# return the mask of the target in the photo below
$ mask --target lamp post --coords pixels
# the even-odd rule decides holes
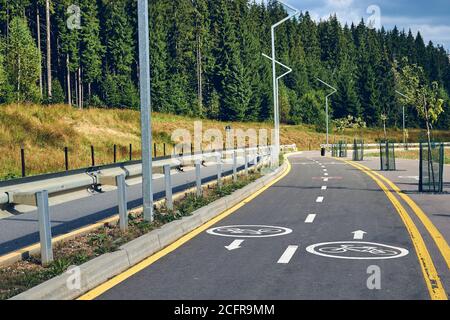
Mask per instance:
[[[405,107],[404,105],[402,106],[403,112],[403,136],[404,144],[405,150],[407,146],[406,131],[406,118],[405,111]],[[396,89],[396,93],[406,99],[409,100],[409,97],[402,93],[397,90]]]
[[[337,93],[337,89],[336,89],[324,81],[318,78],[317,79],[317,80],[326,86],[333,90],[333,92],[326,96],[326,132],[327,130],[326,137],[326,146],[328,149],[329,145],[329,106],[328,101],[329,97]]]
[[[275,97],[276,95],[277,102],[275,105],[275,112],[277,115],[279,120],[279,101],[278,102],[279,96],[279,81],[284,77],[291,73],[293,70],[289,67],[278,61],[274,62],[287,70],[284,74],[281,75],[276,78],[276,84],[275,89],[276,87],[276,92]],[[275,133],[276,135],[278,131],[278,136],[275,137],[275,140],[280,138],[279,137],[279,121],[278,121],[275,126]],[[276,164],[279,155],[279,151],[272,155],[277,158],[272,162]],[[262,54],[264,57],[272,61],[271,57],[265,54]],[[279,140],[278,141],[278,150],[280,149],[279,146]],[[276,140],[275,145],[277,142]]]
[[[153,221],[153,204],[152,181],[152,157],[151,150],[152,142],[151,119],[150,69],[149,50],[149,37],[148,0],[138,0],[138,23],[139,45],[140,87],[141,128],[142,150],[142,168],[143,208],[144,221]]]
[[[277,62],[276,58],[275,41],[275,29],[282,24],[296,16],[300,13],[297,9],[279,0],[275,0],[294,12],[275,24],[271,28],[271,41],[272,53],[271,58],[272,62],[273,88],[274,110],[275,135],[274,139],[275,141],[275,152],[274,157],[277,162],[279,158],[280,146],[280,134],[279,132],[280,128],[280,124],[278,102],[278,90],[277,79],[276,66]]]

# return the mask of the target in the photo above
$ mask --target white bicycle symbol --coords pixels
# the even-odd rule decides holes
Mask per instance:
[[[331,258],[357,260],[368,260],[389,259],[400,258],[408,255],[409,251],[405,249],[383,244],[376,243],[347,241],[345,242],[338,242],[322,243],[309,246],[306,250],[310,253],[316,255]]]
[[[244,226],[226,226],[214,228],[207,231],[209,234],[218,236],[229,237],[239,237],[243,238],[258,237],[262,238],[265,237],[272,237],[286,235],[292,233],[291,229],[280,227],[267,226],[249,225]]]

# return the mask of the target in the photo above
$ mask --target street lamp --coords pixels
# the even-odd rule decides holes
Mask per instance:
[[[403,105],[403,133],[404,145],[405,149],[407,145],[406,132],[406,122],[405,109],[405,105]],[[409,97],[402,93],[397,90],[396,89],[396,93],[404,98],[408,100],[410,99]]]
[[[301,13],[297,9],[279,0],[275,0],[294,12],[275,24],[271,28],[271,40],[272,54],[271,61],[272,59],[273,88],[274,110],[275,135],[274,139],[275,141],[275,152],[274,156],[276,162],[279,158],[280,146],[280,121],[279,117],[278,96],[278,90],[276,69],[277,59],[276,61],[275,38],[275,29],[282,24],[296,16]]]
[[[141,124],[142,162],[142,177],[143,199],[143,212],[144,220],[152,222],[154,218],[153,213],[152,171],[152,159],[151,148],[152,142],[151,119],[150,69],[149,38],[148,0],[138,0],[138,28],[139,40],[140,92]]]
[[[328,149],[329,145],[329,106],[328,101],[329,97],[337,93],[337,89],[336,89],[327,83],[322,80],[318,78],[317,79],[317,80],[326,86],[333,90],[333,92],[326,96],[326,132],[327,130],[326,137],[326,146]]]

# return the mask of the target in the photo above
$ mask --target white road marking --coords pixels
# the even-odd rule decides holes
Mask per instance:
[[[329,171],[327,169],[323,169],[324,173],[325,172]]]
[[[324,173],[324,176],[329,176],[329,174],[328,173]]]
[[[321,190],[327,190],[327,186],[322,186]]]
[[[324,199],[324,197],[322,196],[320,197],[318,197],[316,201],[318,203],[323,203]]]
[[[241,247],[241,244],[245,241],[243,240],[237,240],[233,241],[230,245],[225,247],[227,250],[232,251],[238,249],[242,248]]]
[[[300,247],[296,246],[289,246],[278,261],[277,263],[280,264],[288,264],[298,249]]]
[[[316,214],[309,214],[305,221],[305,223],[309,224],[313,223],[316,217]]]
[[[365,234],[368,234],[364,231],[360,230],[356,231],[351,233],[354,235],[354,240],[363,240]]]
[[[327,182],[329,181],[329,178],[323,178],[325,179],[322,181]]]

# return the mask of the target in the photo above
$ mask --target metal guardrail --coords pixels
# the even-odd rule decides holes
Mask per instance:
[[[22,204],[37,207],[39,224],[39,229],[42,264],[47,265],[53,261],[52,236],[49,209],[49,195],[63,191],[67,192],[89,186],[93,184],[102,185],[116,186],[118,195],[119,226],[124,232],[128,227],[127,194],[126,178],[136,177],[142,174],[142,165],[134,163],[134,165],[109,168],[95,172],[87,172],[70,176],[66,176],[13,185],[9,185],[6,190],[0,191],[0,203]],[[248,174],[249,165],[252,161],[255,167],[269,163],[272,165],[273,146],[264,147],[230,150],[179,156],[153,162],[153,169],[162,168],[165,180],[166,202],[169,209],[173,208],[173,200],[171,176],[171,168],[182,165],[193,165],[195,169],[197,195],[202,195],[201,162],[215,162],[217,166],[217,185],[222,186],[222,164],[226,162],[229,155],[233,167],[232,176],[235,182],[238,178],[238,159],[240,158],[244,165],[244,174]]]

